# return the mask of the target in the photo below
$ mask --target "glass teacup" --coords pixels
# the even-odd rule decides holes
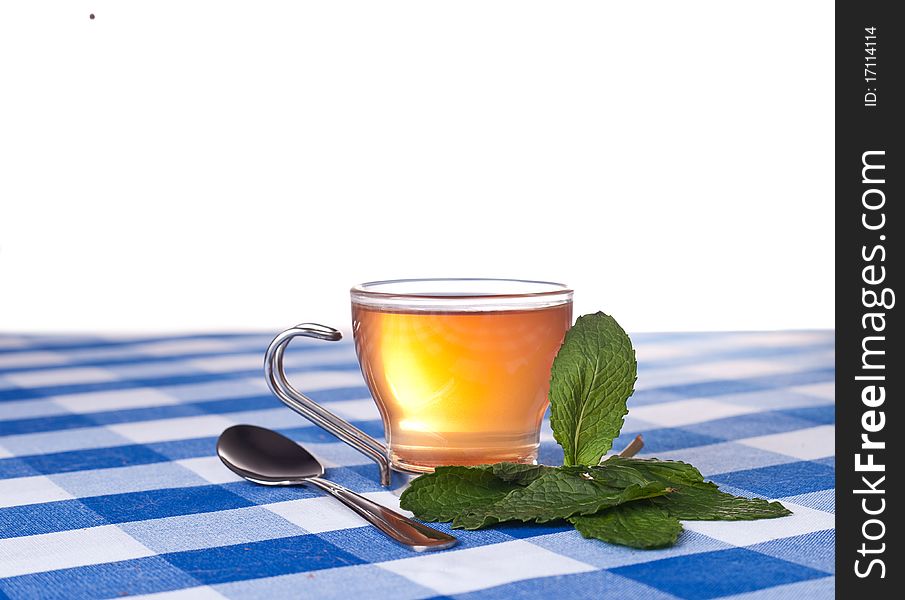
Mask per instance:
[[[504,279],[415,279],[364,283],[351,289],[353,330],[358,359],[368,387],[382,416],[387,442],[386,446],[318,405],[293,388],[283,374],[282,355],[289,340],[299,335],[331,340],[341,339],[341,334],[332,328],[311,324],[300,325],[277,335],[268,350],[264,366],[271,389],[287,405],[371,457],[380,465],[382,482],[389,485],[389,468],[405,472],[429,472],[436,466],[449,464],[468,465],[505,461],[535,463],[541,422],[546,409],[551,363],[572,320],[572,291],[562,284]]]

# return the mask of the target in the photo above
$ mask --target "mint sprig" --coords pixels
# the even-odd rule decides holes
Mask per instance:
[[[594,538],[613,543],[644,549],[654,549],[673,545],[683,529],[680,521],[659,507],[645,502],[629,502],[592,515],[573,517],[570,521],[585,538]]]
[[[451,521],[454,528],[475,529],[509,521],[546,523],[555,520],[569,520],[583,536],[638,548],[657,548],[674,544],[682,530],[680,520],[745,520],[780,517],[791,513],[778,502],[739,497],[720,491],[715,484],[706,481],[697,469],[685,462],[615,456],[603,459],[621,429],[636,377],[637,365],[629,337],[612,317],[599,313],[581,316],[568,333],[553,364],[551,376],[551,423],[556,441],[564,448],[564,465],[560,467],[506,463],[471,467],[446,466],[414,479],[401,496],[400,506],[426,521]],[[639,440],[630,447],[634,453],[641,444]]]
[[[564,449],[564,465],[594,465],[611,449],[613,440],[619,434],[628,411],[626,402],[632,393],[637,374],[635,353],[628,335],[611,316],[599,312],[579,317],[568,332],[552,366],[550,394],[551,410],[550,423],[556,440]]]

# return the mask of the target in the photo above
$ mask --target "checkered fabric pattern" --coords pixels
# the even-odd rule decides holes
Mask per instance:
[[[0,598],[95,598],[137,595],[158,598],[391,598],[395,600],[431,598],[548,598],[595,599],[822,598],[834,593],[834,333],[825,331],[755,333],[641,334],[633,336],[639,359],[639,380],[617,449],[642,432],[647,443],[641,454],[689,461],[728,492],[783,500],[794,516],[754,522],[689,522],[676,547],[644,552],[584,539],[570,527],[558,524],[506,526],[475,532],[456,531],[460,545],[443,552],[418,554],[394,543],[332,499],[308,488],[263,488],[238,479],[215,457],[215,437],[230,424],[251,423],[276,429],[305,445],[328,466],[328,477],[381,503],[398,508],[398,492],[379,487],[376,467],[364,457],[290,411],[268,392],[262,374],[262,357],[271,335],[237,334],[127,338],[0,336]],[[351,344],[296,341],[287,352],[286,367],[297,387],[373,436],[382,436],[380,419],[362,380]],[[545,423],[540,462],[560,465],[562,454]]]

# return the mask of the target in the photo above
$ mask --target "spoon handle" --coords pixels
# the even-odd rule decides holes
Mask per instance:
[[[457,542],[457,538],[436,530],[366,498],[348,489],[329,480],[314,477],[306,479],[304,483],[310,483],[333,496],[392,538],[416,551],[437,550],[449,548]]]

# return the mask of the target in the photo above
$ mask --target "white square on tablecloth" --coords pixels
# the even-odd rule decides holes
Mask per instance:
[[[294,387],[303,393],[313,391],[350,387],[359,387],[365,385],[359,370],[349,371],[316,371],[296,373],[291,373],[287,375],[290,382]],[[263,374],[261,380],[264,381]]]
[[[196,369],[209,372],[227,372],[242,371],[256,369],[261,369],[263,377],[263,356],[260,352],[252,353],[207,357],[185,361],[185,364],[190,365]]]
[[[248,353],[200,358],[185,362],[198,369],[211,372],[228,372],[260,369],[263,377],[263,352],[252,352]],[[347,347],[342,348],[311,351],[300,353],[291,353],[284,355],[284,366],[286,370],[323,365],[347,364],[354,365],[355,361],[354,353]],[[361,375],[355,370],[359,385],[361,382]]]
[[[725,334],[720,337],[721,344],[725,347],[773,347],[780,348],[792,346],[805,346],[817,344],[832,344],[834,337],[833,331],[793,331],[748,332],[731,334]]]
[[[198,475],[208,482],[215,484],[220,484],[240,481],[244,480],[227,468],[217,456],[212,456],[178,460],[174,462]]]
[[[56,484],[46,476],[29,476],[7,479],[0,479],[0,508],[72,499],[74,496]]]
[[[154,552],[143,545],[115,525],[106,525],[97,527],[6,539],[0,539],[0,578],[94,564],[99,564],[152,556]]]
[[[318,533],[367,526],[369,523],[335,499],[328,497],[317,497],[269,504],[261,506],[279,515],[290,522],[312,533]],[[411,517],[411,513],[399,509],[399,498],[387,491],[382,491],[363,494],[366,498]]]
[[[0,349],[24,348],[28,346],[24,339],[9,337],[0,337]]]
[[[801,367],[792,362],[786,362],[766,360],[746,359],[735,359],[733,360],[719,360],[709,361],[703,360],[695,364],[682,367],[687,373],[695,375],[695,381],[705,381],[715,379],[724,380],[757,377],[798,371]]]
[[[257,377],[237,379],[227,378],[207,382],[162,386],[158,389],[182,402],[205,402],[270,394],[263,376]],[[279,402],[275,397],[273,402]]]
[[[687,355],[687,349],[673,343],[639,342],[634,345],[638,362],[644,363],[650,361],[650,362],[679,357]]]
[[[777,539],[796,536],[819,531],[833,529],[835,525],[835,515],[787,502],[782,503],[794,513],[790,516],[752,521],[683,521],[684,528],[736,546],[746,546]]]
[[[137,389],[113,390],[72,394],[50,397],[55,403],[71,412],[80,414],[105,411],[152,407],[179,404],[178,399],[150,388],[141,388]]]
[[[195,587],[174,590],[143,595],[129,596],[130,600],[221,600],[229,597],[208,586],[199,586]]]
[[[835,402],[835,383],[831,382],[829,383],[821,383],[789,387],[788,390],[792,392],[799,393],[824,399],[830,402]]]
[[[64,415],[70,412],[49,399],[32,399],[8,401],[3,402],[0,412],[0,421],[27,419],[50,416]]]
[[[677,401],[652,404],[631,408],[631,414],[636,418],[664,427],[677,427],[745,414],[758,412],[759,408],[719,402],[720,401],[708,399],[690,399]]]
[[[116,434],[105,427],[81,427],[68,429],[11,435],[3,438],[3,444],[6,449],[18,456],[37,454],[44,454],[123,445],[129,443],[128,440]]]
[[[116,375],[108,370],[90,367],[74,367],[70,368],[51,369],[4,374],[5,380],[21,387],[35,387],[57,385],[67,385],[87,383],[95,383],[113,381],[117,379]]]
[[[205,485],[205,481],[196,474],[173,462],[166,461],[90,470],[76,470],[48,475],[53,482],[78,498],[139,492],[149,490],[185,488]]]
[[[59,353],[43,351],[25,351],[21,352],[14,352],[0,355],[0,367],[5,369],[17,367],[37,367],[66,364],[67,360],[63,354]]]
[[[148,443],[217,436],[225,429],[237,423],[224,417],[215,415],[203,415],[199,416],[167,419],[112,425],[107,428],[113,432],[137,443]]]
[[[215,353],[228,352],[235,349],[235,345],[225,341],[212,339],[185,339],[181,340],[175,340],[157,341],[137,344],[130,347],[133,353],[143,354],[153,356],[169,356],[189,354]]]
[[[525,579],[594,571],[596,567],[549,551],[524,540],[517,540],[498,544],[432,554],[428,554],[376,564],[382,568],[402,576],[418,584],[436,591],[441,594],[458,594],[505,584]]]
[[[319,460],[318,461],[327,469],[328,478],[332,468],[374,464],[371,459],[354,448],[338,440],[334,442],[321,443],[317,442],[305,442],[302,446]],[[302,420],[300,424],[305,423]]]
[[[365,399],[338,401],[328,403],[327,405],[330,411],[347,420],[373,420],[381,418],[379,412],[374,400],[370,398]]]
[[[795,458],[738,444],[734,442],[723,442],[721,443],[685,448],[657,453],[656,457],[663,460],[675,460],[684,462],[694,465],[706,478],[713,475],[750,469],[757,469],[770,466],[795,462]]]
[[[812,460],[834,456],[835,448],[835,428],[832,424],[768,435],[754,437],[738,440],[739,444],[794,457],[803,460]]]
[[[666,387],[686,385],[695,383],[700,381],[700,376],[684,367],[659,367],[651,368],[643,364],[639,366],[638,378],[635,384],[636,391],[642,391]]]
[[[327,497],[316,497],[282,502],[265,505],[263,507],[311,533],[316,533],[367,526],[368,524],[365,520],[333,498]]]

